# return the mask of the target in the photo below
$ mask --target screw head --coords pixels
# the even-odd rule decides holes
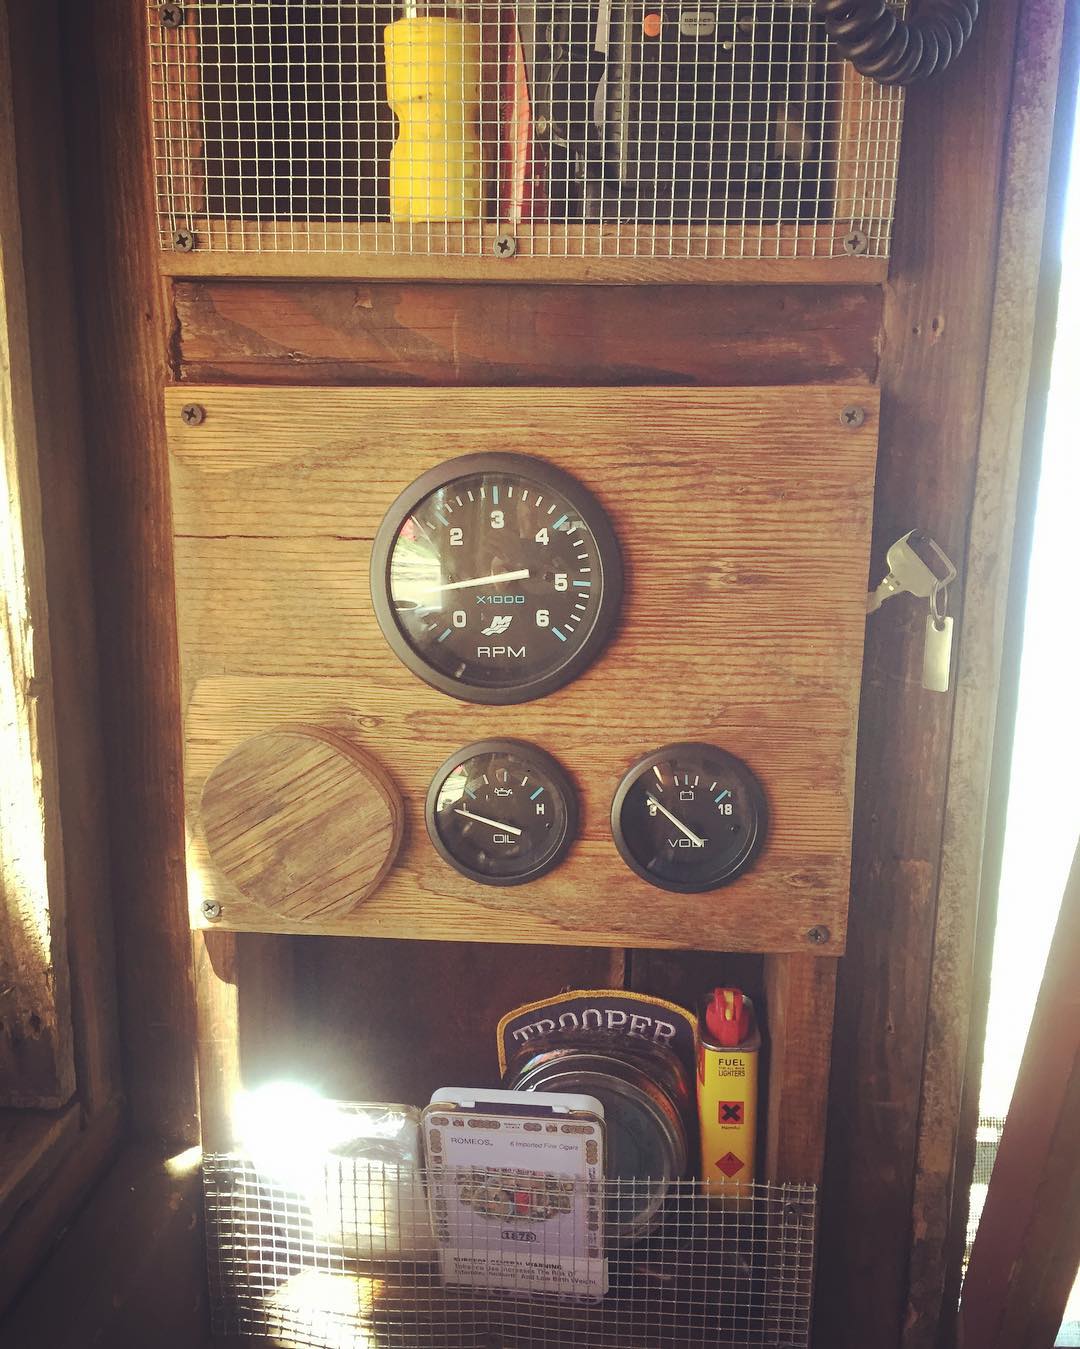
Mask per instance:
[[[494,239],[493,250],[496,256],[504,260],[512,258],[516,254],[518,246],[516,238],[508,233],[501,233]]]
[[[173,235],[173,246],[175,250],[187,252],[194,250],[196,241],[194,232],[186,228],[180,228],[175,231]]]
[[[182,4],[163,4],[160,9],[160,21],[163,27],[173,29],[181,27],[185,20],[185,12]]]
[[[208,919],[215,920],[221,917],[222,909],[220,904],[215,901],[204,901],[201,906],[203,915]]]
[[[816,925],[807,930],[806,937],[811,944],[820,945],[827,944],[831,938],[831,933],[827,926],[821,925]]]
[[[852,229],[843,237],[843,246],[846,252],[851,255],[859,255],[868,252],[869,238],[862,230]]]
[[[848,429],[857,429],[865,423],[866,415],[864,407],[855,405],[850,405],[843,408],[840,414],[840,423]]]
[[[201,425],[205,421],[206,413],[204,406],[194,403],[183,405],[180,413],[181,419],[187,426],[194,427]]]

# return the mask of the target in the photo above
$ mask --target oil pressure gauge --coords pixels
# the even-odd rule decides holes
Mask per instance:
[[[449,864],[464,875],[483,884],[510,886],[535,880],[556,866],[568,851],[576,833],[577,811],[573,786],[557,762],[537,746],[514,740],[499,739],[473,743],[448,758],[435,774],[426,799],[426,824],[433,846]]]
[[[746,870],[762,847],[766,830],[766,800],[761,784],[744,762],[711,744],[679,743],[656,750],[634,764],[620,783],[612,805],[612,827],[615,844],[629,868],[660,889],[686,893],[710,891],[732,881]]]

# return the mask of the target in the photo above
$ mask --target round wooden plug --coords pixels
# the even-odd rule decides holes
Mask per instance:
[[[249,900],[287,920],[311,920],[339,917],[355,909],[374,891],[393,863],[403,837],[404,813],[401,797],[380,764],[338,733],[314,726],[283,726],[241,742],[211,773],[203,788],[200,810],[204,837],[214,864]]]

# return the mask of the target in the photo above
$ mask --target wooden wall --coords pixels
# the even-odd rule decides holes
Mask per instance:
[[[178,687],[165,445],[159,407],[164,383],[518,384],[756,384],[879,379],[883,396],[873,566],[880,573],[885,545],[916,523],[929,530],[963,563],[971,514],[998,238],[998,206],[1020,0],[999,0],[951,78],[910,97],[892,277],[887,287],[587,288],[207,281],[158,282],[142,92],[142,16],[129,0],[101,0],[88,32],[80,8],[68,3],[69,106],[90,435],[105,732],[111,757],[110,793],[126,1068],[135,1127],[146,1136],[194,1137],[194,1028],[184,888]],[[863,687],[850,931],[838,1002],[819,1289],[818,1342],[832,1349],[932,1345],[937,1308],[907,1305],[924,1063],[942,1008],[930,1004],[953,699],[917,688],[923,613],[897,600],[870,623]],[[727,977],[762,992],[766,977],[756,957],[395,943],[246,936],[226,952],[248,990],[240,1008],[246,1069],[258,1078],[312,1059],[333,1089],[420,1095],[435,1074],[483,1070],[487,1050],[470,1035],[514,999],[584,981],[619,981],[684,999]],[[813,960],[821,984],[803,989],[805,1004],[831,1016],[833,961]],[[790,1044],[784,1075],[792,1121],[808,1103],[795,1089],[802,1065]],[[391,996],[404,985],[415,991],[405,1016],[390,1014]],[[391,1078],[395,1048],[422,1046]],[[920,1221],[943,1226],[945,1197]]]
[[[796,373],[805,382],[871,386],[878,374],[883,298],[878,288],[805,286],[585,288],[192,280],[175,282],[171,377],[209,405],[216,385],[326,382],[348,386],[619,383],[624,386],[783,385]],[[693,1005],[709,986],[730,979],[792,1021],[791,1034],[770,1047],[769,1095],[761,1114],[766,1173],[807,1179],[820,1176],[832,1006],[837,960],[825,956],[778,958],[716,954],[272,936],[210,932],[198,962],[202,1007],[201,1068],[216,1104],[238,1082],[294,1075],[330,1093],[422,1100],[452,1077],[495,1074],[493,1027],[512,1005],[568,987],[621,984]],[[226,1123],[204,1106],[204,1138],[227,1138]],[[242,1029],[238,1061],[227,1043],[234,1016]]]

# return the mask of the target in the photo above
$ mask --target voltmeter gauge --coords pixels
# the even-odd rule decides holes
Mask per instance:
[[[473,743],[454,754],[441,765],[430,785],[426,805],[426,823],[431,842],[440,855],[460,873],[483,884],[507,886],[533,881],[555,867],[568,852],[577,831],[577,807],[573,785],[556,761],[537,746],[514,740],[499,739]]]
[[[764,844],[767,820],[766,798],[760,782],[743,761],[715,746],[702,743],[679,743],[656,750],[636,762],[621,781],[613,801],[611,817],[614,841],[628,867],[658,888],[685,893],[710,891],[734,880],[748,868]]]
[[[377,532],[372,551],[371,590],[375,615],[391,648],[411,671],[442,692],[469,701],[492,704],[518,703],[546,695],[573,679],[600,651],[618,614],[622,589],[622,568],[617,542],[602,507],[578,481],[547,463],[523,455],[484,453],[453,460],[428,471],[408,487],[391,506]]]

